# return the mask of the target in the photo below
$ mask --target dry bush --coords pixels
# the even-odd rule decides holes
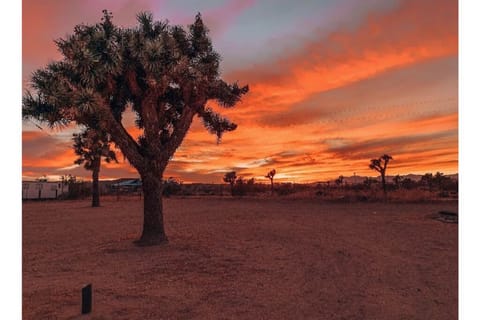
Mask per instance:
[[[399,190],[395,190],[388,193],[388,199],[393,201],[410,202],[420,202],[434,200],[435,198],[435,194],[427,190],[417,189],[405,190],[404,188]]]

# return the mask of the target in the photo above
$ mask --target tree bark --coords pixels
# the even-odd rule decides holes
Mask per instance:
[[[120,121],[117,121],[112,112],[109,103],[105,102],[104,104],[99,104],[99,113],[101,116],[102,122],[102,126],[107,129],[107,131],[111,133],[112,140],[120,149],[131,165],[139,172],[145,171],[144,164],[144,158],[141,153],[139,147],[137,143],[127,131]],[[100,100],[104,99],[102,97],[96,96]]]
[[[101,157],[99,157],[94,159],[93,165],[92,176],[92,207],[98,207],[100,206],[99,187],[99,176],[101,161]]]
[[[160,244],[168,241],[164,228],[163,215],[162,193],[163,189],[162,178],[162,174],[157,172],[156,170],[150,170],[141,174],[144,199],[144,219],[142,235],[140,239],[136,241],[136,244],[144,246]]]
[[[382,184],[384,196],[385,201],[387,198],[387,191],[386,186],[385,173],[383,173],[381,174]]]

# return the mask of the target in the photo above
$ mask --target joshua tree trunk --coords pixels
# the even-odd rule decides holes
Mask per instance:
[[[93,162],[92,179],[92,207],[98,207],[100,206],[99,187],[99,175],[101,163],[101,157],[96,157]]]
[[[271,195],[275,194],[274,193],[274,188],[273,179],[269,179],[271,180]]]
[[[232,181],[230,184],[231,192],[231,196],[234,196],[234,184]]]
[[[385,173],[382,173],[381,176],[382,181],[382,185],[384,196],[385,201],[387,198],[387,193],[386,184],[385,177]]]
[[[144,218],[143,229],[141,237],[136,243],[140,245],[151,245],[169,241],[168,240],[164,229],[163,216],[162,193],[163,189],[162,178],[163,173],[153,170],[148,170],[141,175],[144,198]]]

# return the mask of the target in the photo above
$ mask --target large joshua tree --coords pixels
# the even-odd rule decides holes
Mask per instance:
[[[375,170],[380,173],[382,182],[382,186],[384,193],[385,199],[387,193],[385,176],[387,167],[390,160],[394,160],[393,159],[390,155],[386,154],[385,154],[377,159],[372,159],[370,165],[369,164],[370,169]]]
[[[207,29],[199,14],[187,29],[161,21],[154,21],[151,13],[141,13],[137,16],[138,26],[126,29],[113,25],[111,13],[105,10],[101,22],[93,25],[77,25],[72,34],[55,42],[63,58],[33,73],[31,84],[36,93],[26,92],[23,101],[23,114],[52,125],[74,122],[88,126],[93,120],[99,124],[97,128],[109,134],[129,162],[139,173],[142,179],[144,196],[144,218],[142,235],[137,243],[144,245],[155,244],[168,241],[164,229],[162,199],[162,179],[165,168],[184,138],[195,116],[202,118],[204,126],[220,140],[224,132],[234,130],[236,125],[207,106],[208,101],[216,101],[222,108],[234,107],[244,94],[248,93],[248,86],[240,86],[236,83],[229,84],[221,79],[219,69],[220,55],[214,51]],[[136,126],[142,130],[140,136],[135,140],[121,121],[128,106],[136,115]]]
[[[111,145],[109,136],[103,132],[91,128],[87,128],[80,133],[72,135],[74,143],[73,146],[75,153],[78,157],[74,162],[76,164],[83,164],[86,170],[92,171],[92,207],[100,207],[99,184],[99,175],[102,157],[108,164],[112,161],[118,162],[114,151],[110,149]]]

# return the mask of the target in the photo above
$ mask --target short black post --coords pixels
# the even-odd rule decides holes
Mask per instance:
[[[86,314],[91,312],[92,306],[92,286],[93,285],[89,284],[82,288],[82,314]]]

